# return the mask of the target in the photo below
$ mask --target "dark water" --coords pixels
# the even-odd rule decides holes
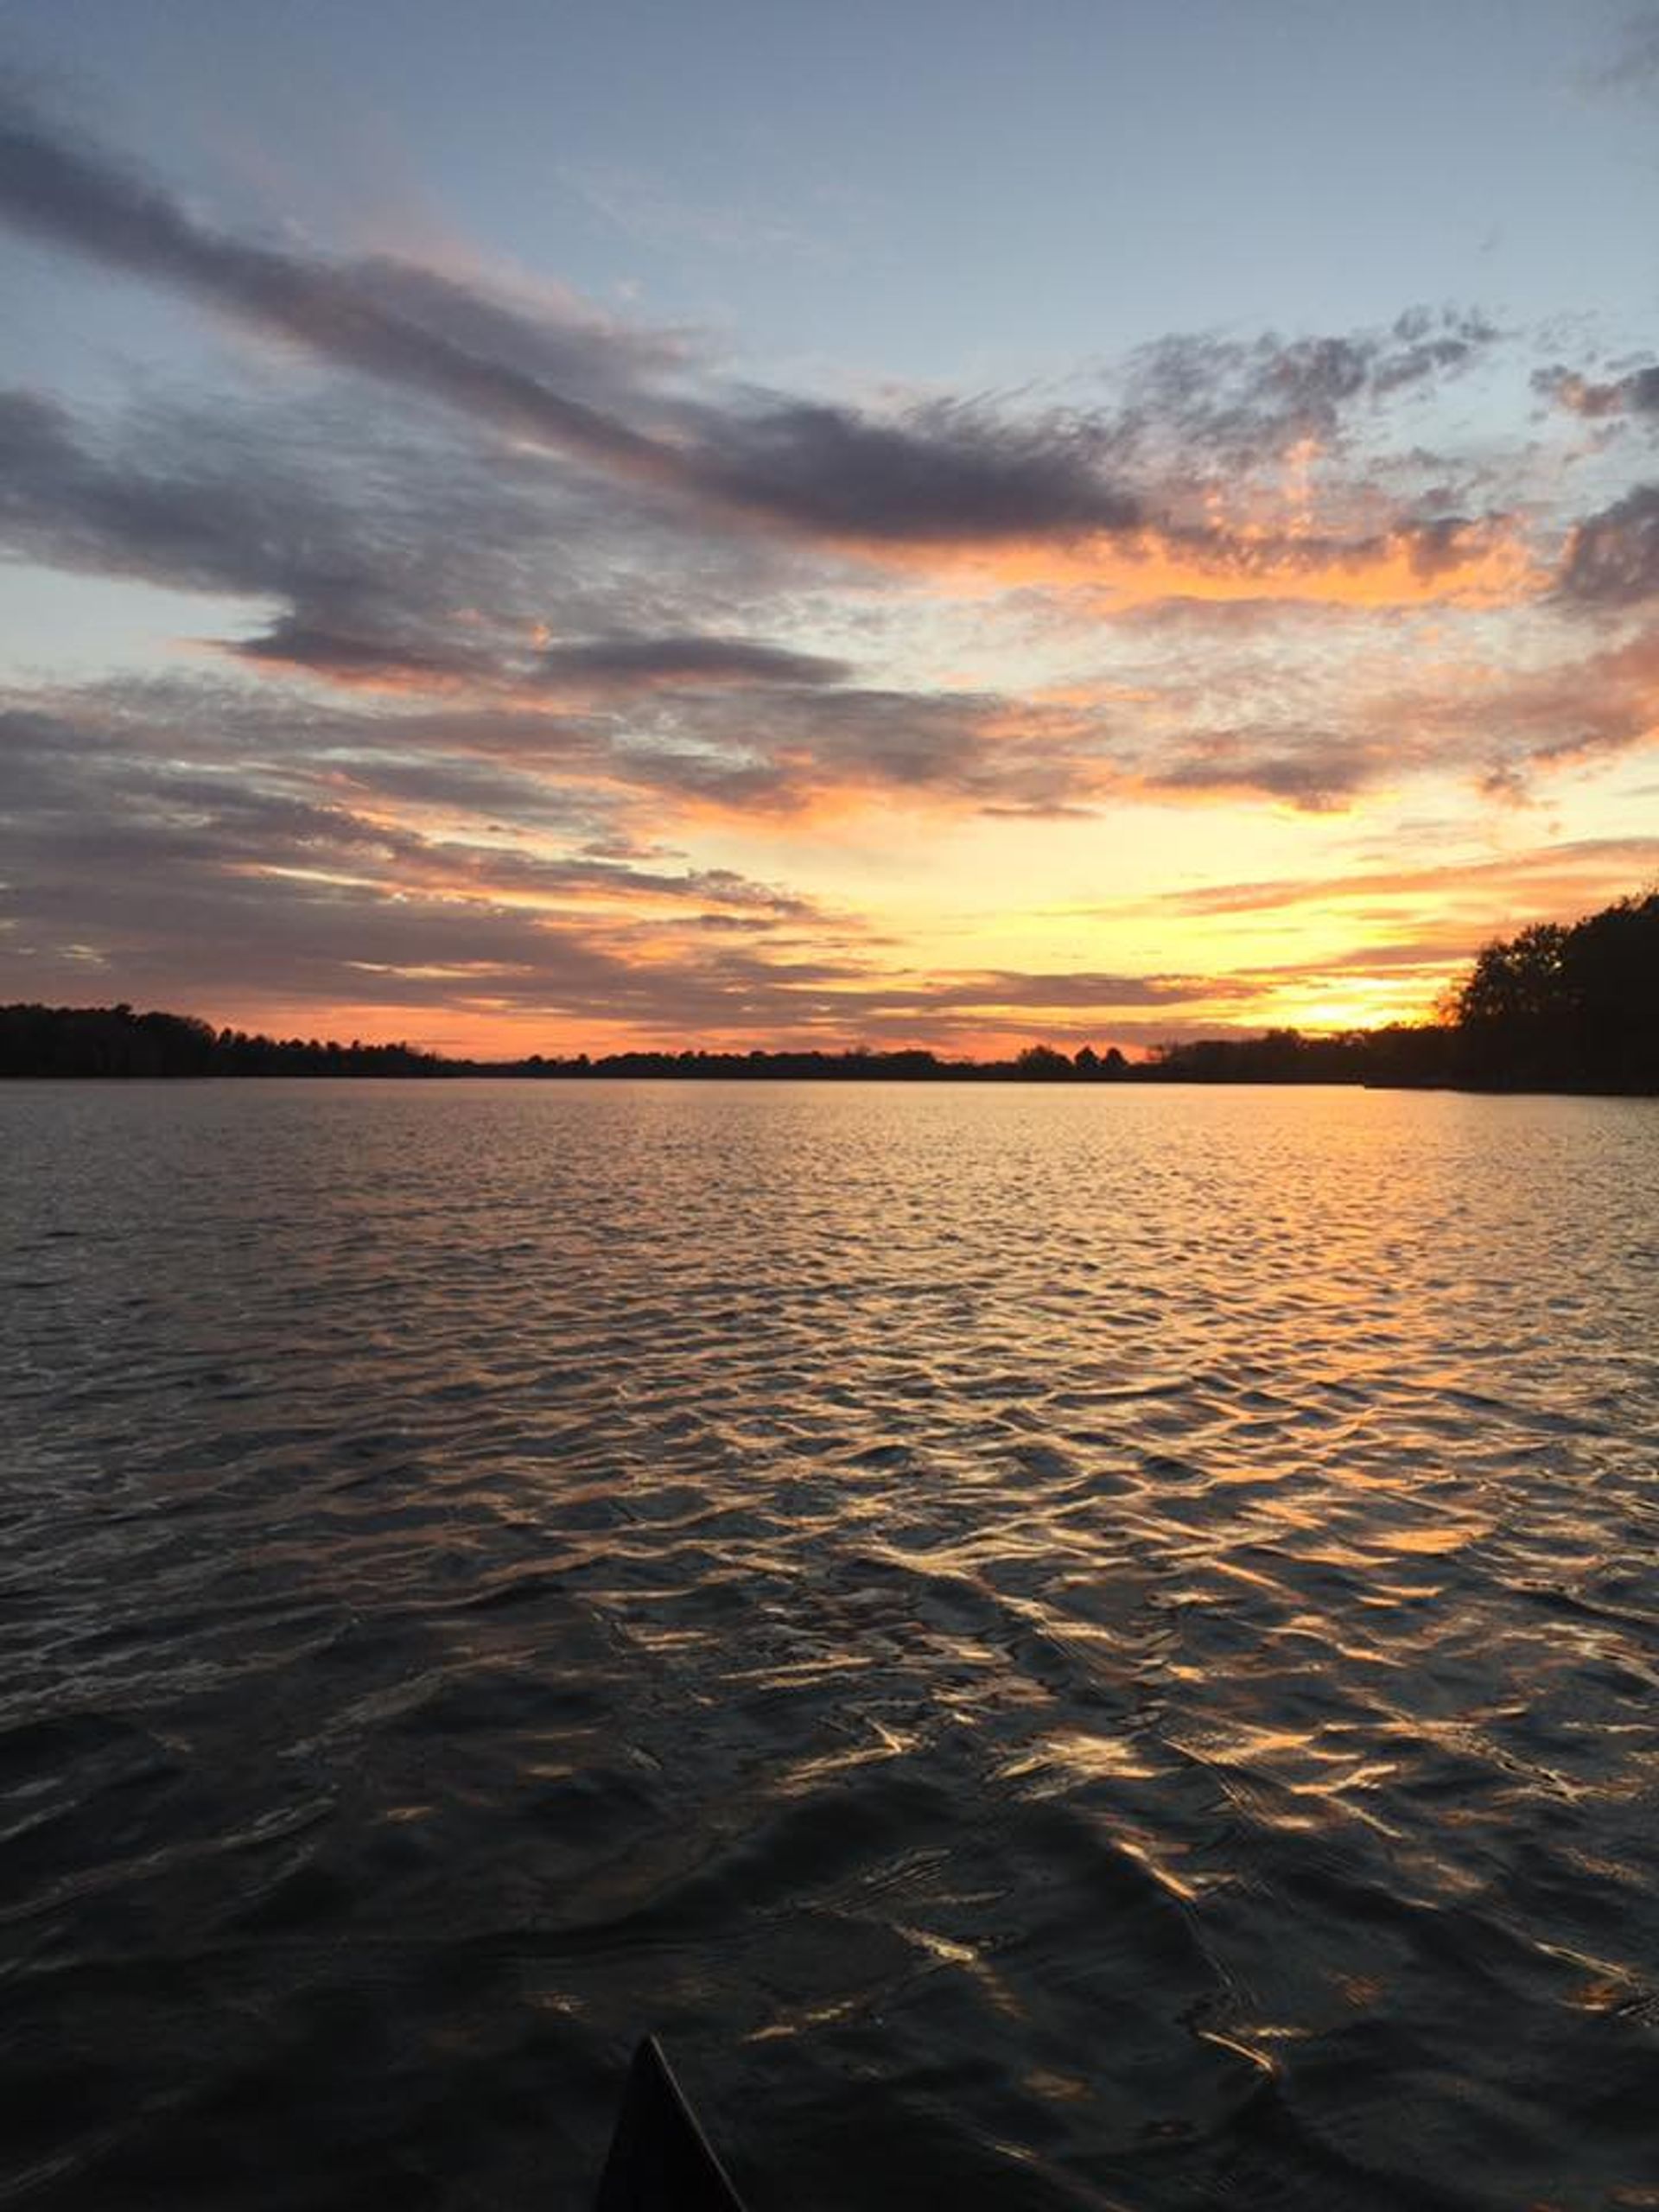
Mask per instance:
[[[1659,1106],[1331,1092],[277,1084],[11,1088],[0,1096],[7,1229],[0,1370],[0,2024],[7,2107],[0,2202],[54,2208],[577,2207],[593,2183],[626,2048],[645,2024],[662,2031],[757,2209],[1659,2206]]]

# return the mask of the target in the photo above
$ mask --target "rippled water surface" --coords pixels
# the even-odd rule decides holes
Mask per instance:
[[[0,2028],[7,2097],[0,2202],[52,2208],[577,2207],[591,2190],[631,2039],[658,2028],[758,2212],[1046,2207],[1659,2207],[1659,1107],[1651,1103],[1287,1091],[367,1083],[10,1087],[0,1095],[5,1294],[0,1353]]]

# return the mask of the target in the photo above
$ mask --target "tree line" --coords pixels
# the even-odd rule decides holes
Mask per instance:
[[[1283,1027],[1258,1037],[1169,1043],[1133,1064],[1115,1046],[1100,1054],[1086,1045],[1071,1054],[1039,1043],[1003,1061],[947,1060],[925,1049],[819,1051],[641,1051],[495,1061],[446,1058],[399,1043],[379,1045],[263,1037],[168,1012],[136,1012],[125,1003],[109,1007],[0,1007],[0,1077],[620,1077],[1103,1083],[1352,1084],[1659,1094],[1659,890],[1624,899],[1571,925],[1536,924],[1483,949],[1435,1022],[1310,1036]]]
[[[0,1006],[0,1077],[165,1077],[220,1076],[434,1076],[454,1071],[441,1057],[400,1044],[378,1045],[276,1039],[213,1026],[195,1017],[160,1011],[137,1013],[125,1002],[109,1007],[53,1007],[34,1003]]]

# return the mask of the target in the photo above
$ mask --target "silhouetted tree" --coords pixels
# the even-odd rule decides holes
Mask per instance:
[[[1482,949],[1453,1003],[1465,1077],[1491,1086],[1652,1090],[1659,1088],[1659,891],[1626,899],[1569,925],[1539,923]]]
[[[1025,1047],[1018,1055],[1016,1066],[1025,1078],[1049,1081],[1071,1079],[1074,1072],[1073,1064],[1065,1054],[1046,1045],[1038,1044]]]

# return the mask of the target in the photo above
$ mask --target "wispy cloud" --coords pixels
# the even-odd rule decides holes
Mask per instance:
[[[626,690],[663,685],[825,684],[841,682],[852,673],[849,664],[829,657],[791,651],[747,639],[704,635],[616,637],[546,648],[537,656],[537,671],[549,677]]]
[[[591,325],[542,333],[456,283],[394,264],[344,264],[247,241],[200,221],[162,188],[22,109],[16,100],[0,118],[0,214],[23,232],[197,296],[208,305],[373,378],[438,401],[505,434],[531,440],[599,469],[813,534],[925,543],[988,535],[1123,528],[1141,519],[1137,502],[1099,473],[1100,438],[1090,426],[1065,421],[1010,427],[960,404],[923,406],[899,423],[873,421],[844,408],[756,400],[744,413],[702,407],[651,428],[636,427],[619,410],[640,397],[638,372],[652,349]]]
[[[816,257],[822,250],[809,232],[774,214],[695,196],[680,182],[638,167],[614,162],[562,164],[560,178],[593,211],[626,236],[646,245],[675,246],[687,244],[741,256],[777,253]]]
[[[1430,897],[1438,904],[1453,899],[1504,914],[1544,903],[1576,911],[1608,896],[1612,890],[1659,875],[1659,836],[1571,840],[1481,857],[1460,855],[1454,861],[1410,868],[1395,867],[1210,885],[1166,893],[1166,903],[1187,913],[1207,916],[1244,915],[1307,905],[1326,911],[1338,902],[1374,902],[1381,898]],[[1452,926],[1467,931],[1461,916]]]
[[[570,850],[563,858],[411,831],[353,806],[299,795],[321,766],[275,790],[200,763],[180,765],[137,739],[128,721],[105,727],[12,711],[0,723],[20,803],[5,843],[14,971],[47,996],[116,975],[128,989],[169,992],[210,1010],[273,1000],[337,1007],[370,993],[387,1005],[622,1023],[653,1037],[760,1027],[772,1034],[849,1039],[899,1027],[963,1029],[1041,1015],[1072,1019],[1213,1002],[1239,995],[1202,977],[1003,969],[920,977],[883,964],[861,930],[791,893],[721,869],[645,868]],[[73,953],[51,950],[73,931]]]
[[[1503,343],[1503,333],[1486,317],[1471,309],[1408,309],[1386,327],[1348,334],[1288,338],[1268,333],[1248,340],[1201,334],[1169,335],[1140,349],[1128,364],[1123,433],[1135,442],[1168,447],[1230,467],[1258,467],[1265,454],[1275,457],[1309,442],[1324,449],[1374,427],[1382,410],[1476,367]]]
[[[1659,84],[1659,9],[1645,6],[1627,15],[1621,23],[1611,57],[1592,74],[1592,82],[1602,90],[1620,91],[1642,90]]]

